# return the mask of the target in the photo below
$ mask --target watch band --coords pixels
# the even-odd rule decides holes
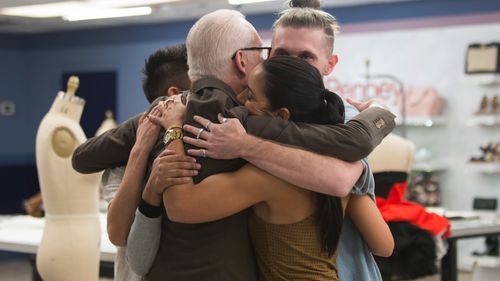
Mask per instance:
[[[166,145],[170,144],[173,140],[180,139],[183,137],[183,131],[181,127],[172,127],[165,131],[165,133],[163,139],[164,144]]]

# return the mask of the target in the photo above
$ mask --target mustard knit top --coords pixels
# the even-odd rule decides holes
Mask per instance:
[[[308,281],[327,281],[338,280],[336,264],[336,260],[338,249],[335,252],[333,256],[329,258],[326,252],[321,251],[320,232],[320,227],[316,224],[314,214],[297,223],[279,225],[265,222],[254,214],[254,212],[250,212],[249,221],[249,230],[259,268],[259,281],[289,281],[293,280]]]

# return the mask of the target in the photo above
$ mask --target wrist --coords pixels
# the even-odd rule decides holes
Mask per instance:
[[[167,130],[171,128],[177,127],[181,127],[182,129],[183,123],[184,123],[182,119],[179,119],[175,118],[177,119],[168,120],[168,122],[164,122],[163,125],[164,129]]]
[[[159,207],[162,203],[162,195],[160,194],[158,194],[151,190],[150,188],[146,187],[144,191],[143,190],[142,198],[145,202],[153,206]]]
[[[129,161],[144,159],[147,159],[151,150],[151,149],[144,145],[140,145],[137,141],[133,146],[130,152],[129,159]]]
[[[236,155],[240,158],[242,158],[248,161],[251,156],[255,154],[256,153],[253,153],[260,144],[261,140],[258,138],[249,134],[245,133],[240,139],[240,144],[238,147],[239,155]]]
[[[164,129],[168,130],[174,128],[181,128],[181,130],[183,126],[183,122],[181,121],[175,121],[177,122],[172,122]]]

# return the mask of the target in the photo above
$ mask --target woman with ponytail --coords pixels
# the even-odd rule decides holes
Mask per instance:
[[[337,248],[345,209],[350,198],[340,198],[312,192],[295,186],[270,175],[250,164],[234,172],[213,175],[196,184],[192,183],[167,187],[169,179],[162,178],[162,166],[175,164],[168,157],[173,151],[164,151],[155,161],[150,179],[153,179],[154,189],[160,193],[164,190],[164,204],[170,220],[183,223],[202,223],[221,219],[252,207],[249,213],[249,230],[258,265],[260,280],[339,280],[336,265]],[[344,106],[339,96],[325,89],[322,77],[318,70],[302,59],[284,56],[276,56],[265,61],[256,67],[249,77],[248,88],[238,97],[245,100],[245,106],[250,114],[269,116],[300,122],[320,124],[334,124],[344,121]],[[377,209],[374,213],[361,212],[372,220],[370,224],[372,234],[387,240],[386,253],[392,252],[392,237],[380,214]],[[354,170],[357,179],[362,171],[362,163],[355,163],[358,169],[346,169],[346,172]],[[172,147],[179,153],[184,150],[182,142],[178,141]],[[351,181],[350,186],[356,185]]]

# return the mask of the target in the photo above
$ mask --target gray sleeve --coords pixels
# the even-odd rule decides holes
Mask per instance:
[[[145,216],[138,210],[136,211],[135,219],[130,230],[127,242],[126,259],[131,269],[138,275],[143,276],[148,273],[153,263],[157,253],[161,236],[161,216],[156,218],[149,218]]]
[[[105,170],[101,178],[101,187],[103,195],[105,201],[109,204],[116,194],[121,182],[124,175],[125,166],[114,168]]]

